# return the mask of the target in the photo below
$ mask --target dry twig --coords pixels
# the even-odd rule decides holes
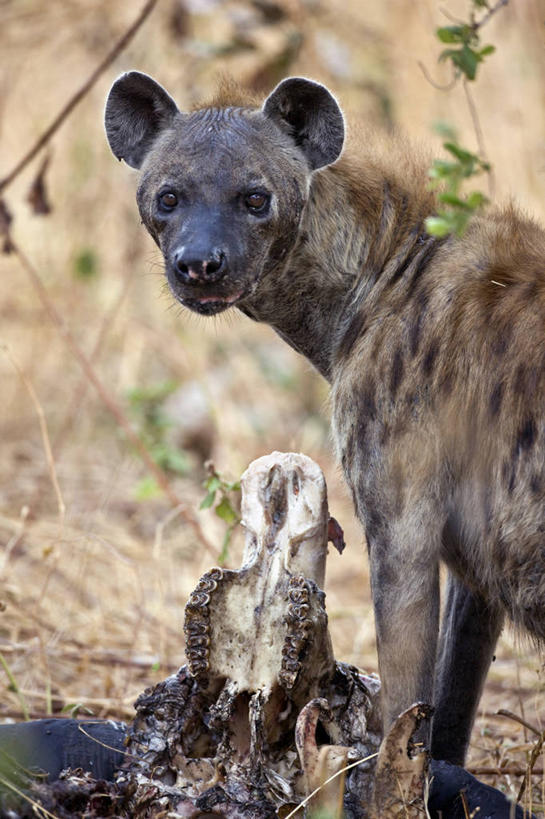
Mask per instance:
[[[521,801],[525,791],[531,775],[534,774],[534,766],[542,751],[543,746],[545,742],[545,731],[543,731],[534,746],[530,754],[526,771],[518,793],[517,800],[519,802]]]
[[[51,123],[12,170],[0,181],[0,192],[4,190],[48,143],[53,136],[77,105],[91,89],[102,74],[125,48],[147,18],[159,0],[148,0],[135,20],[79,89],[64,106]]]

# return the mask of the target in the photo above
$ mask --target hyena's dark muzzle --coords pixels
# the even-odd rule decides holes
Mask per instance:
[[[238,282],[233,267],[233,260],[238,254],[226,234],[224,220],[215,218],[213,213],[206,212],[199,214],[193,218],[186,218],[177,231],[166,230],[161,237],[160,243],[165,261],[167,277],[171,290],[177,299],[192,310],[208,315],[222,311],[238,301],[243,293],[243,286]]]

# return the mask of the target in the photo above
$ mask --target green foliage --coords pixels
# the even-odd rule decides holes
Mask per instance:
[[[160,496],[162,491],[154,477],[150,475],[147,475],[138,482],[135,489],[135,496],[137,501],[148,501]]]
[[[438,59],[442,62],[450,59],[456,71],[464,75],[469,80],[475,80],[478,66],[485,57],[494,53],[496,47],[489,45],[479,48],[479,37],[474,26],[465,24],[439,28],[436,33],[440,41],[444,43],[457,44],[458,48],[451,48],[443,50]]]
[[[462,237],[472,216],[490,201],[481,191],[475,190],[467,194],[463,192],[464,183],[469,179],[482,173],[490,173],[491,166],[484,158],[466,149],[460,144],[453,128],[444,124],[438,129],[447,140],[442,145],[450,158],[435,160],[429,172],[432,186],[438,189],[438,201],[442,206],[435,215],[428,217],[425,221],[427,233],[437,237],[445,237],[452,234]],[[506,4],[507,0],[499,0],[493,5],[487,0],[472,0],[472,4],[469,21],[438,28],[436,34],[440,42],[454,47],[445,49],[440,53],[439,61],[451,61],[457,79],[463,76],[464,82],[475,80],[479,64],[488,56],[494,53],[495,49],[493,45],[480,46],[480,29],[500,7]],[[465,85],[468,102],[474,121],[478,139],[480,130],[476,110],[469,95],[469,89]],[[476,14],[483,11],[484,15],[478,20]]]
[[[238,512],[240,487],[240,481],[228,482],[216,470],[212,463],[208,463],[209,475],[202,484],[207,491],[205,496],[200,505],[201,510],[210,509],[213,505],[215,514],[225,522],[227,528],[225,533],[221,552],[218,559],[221,566],[227,560],[229,548],[234,530],[240,522],[240,516]]]
[[[443,50],[438,58],[441,63],[450,59],[457,75],[464,75],[467,80],[475,81],[478,67],[485,57],[494,53],[495,47],[489,44],[481,48],[479,32],[482,25],[503,3],[498,3],[492,7],[487,0],[472,0],[472,8],[469,21],[438,28],[435,33],[441,42],[456,47]],[[486,14],[479,22],[476,18],[476,11],[485,10]]]
[[[138,433],[156,464],[167,473],[184,476],[188,474],[190,467],[189,459],[184,451],[174,446],[167,438],[167,433],[173,423],[166,418],[162,410],[163,401],[177,388],[177,384],[171,380],[157,384],[136,388],[130,391],[128,396],[130,405],[131,413],[137,424]],[[136,494],[138,500],[148,500],[159,495],[161,491],[153,477],[147,476],[138,483]]]
[[[443,125],[440,130],[450,138],[442,145],[450,156],[448,160],[436,159],[429,171],[433,186],[440,188],[438,199],[443,206],[436,215],[428,217],[425,222],[427,233],[437,237],[442,237],[452,234],[460,236],[464,233],[468,223],[473,214],[485,205],[488,201],[487,197],[479,191],[473,191],[468,194],[462,192],[463,183],[469,178],[490,170],[490,165],[475,154],[460,146],[454,130]]]
[[[98,273],[98,260],[96,252],[90,248],[83,248],[75,257],[73,262],[74,276],[81,280],[89,280],[95,277]]]

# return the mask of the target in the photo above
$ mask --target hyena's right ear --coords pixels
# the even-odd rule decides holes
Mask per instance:
[[[271,117],[288,127],[290,133],[297,145],[305,155],[311,169],[317,169],[335,162],[342,150],[344,139],[344,118],[336,100],[326,87],[314,81],[299,77],[292,77],[284,80],[276,87],[263,104],[263,111],[266,116]]]
[[[105,111],[105,129],[110,146],[115,156],[135,168],[140,168],[145,157],[159,133],[170,125],[178,110],[176,104],[165,90],[148,75],[132,70],[118,78],[111,88],[107,99]]]

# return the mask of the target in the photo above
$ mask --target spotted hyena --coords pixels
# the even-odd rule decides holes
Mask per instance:
[[[434,239],[425,233],[424,218],[435,211],[434,195],[428,189],[425,163],[394,144],[343,153],[344,121],[336,100],[323,85],[301,78],[286,79],[260,105],[229,89],[190,113],[180,112],[167,92],[148,76],[132,71],[115,81],[106,106],[106,132],[114,154],[141,171],[137,197],[142,220],[164,255],[167,280],[174,297],[198,314],[213,315],[234,306],[252,319],[270,324],[291,346],[308,358],[332,386],[334,440],[366,535],[370,560],[385,727],[413,701],[433,701],[436,707],[431,739],[433,756],[463,763],[478,699],[505,616],[540,642],[545,638],[545,233],[513,208],[491,210],[473,220],[464,238]],[[442,560],[450,572],[439,637],[439,567]]]

